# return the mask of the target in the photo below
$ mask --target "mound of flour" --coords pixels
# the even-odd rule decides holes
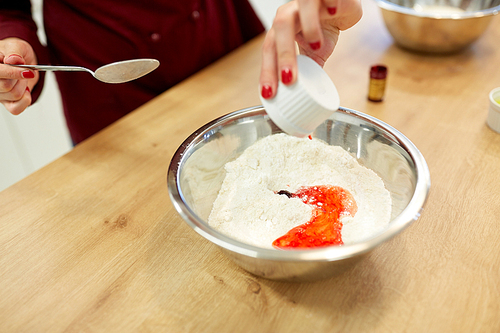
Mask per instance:
[[[261,139],[245,150],[241,156],[225,165],[226,175],[221,188],[212,208],[208,221],[210,225],[228,236],[249,244],[266,248],[272,248],[272,242],[293,228],[311,220],[312,207],[304,203],[299,199],[276,194],[277,191],[286,190],[293,193],[302,186],[327,185],[339,186],[349,191],[355,199],[358,209],[354,217],[347,216],[343,217],[342,240],[347,245],[369,237],[386,227],[390,220],[391,212],[391,198],[382,181],[373,171],[362,166],[347,152],[340,147],[328,145],[322,141],[315,139],[291,137],[285,134],[277,134]]]

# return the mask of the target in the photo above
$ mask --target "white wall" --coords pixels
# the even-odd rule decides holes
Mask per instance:
[[[72,146],[62,113],[60,98],[53,75],[48,75],[46,83],[46,87],[40,97],[40,101],[18,116],[13,116],[2,107],[0,111],[0,191],[69,151]]]
[[[0,190],[9,186],[69,151],[72,146],[63,116],[59,92],[52,73],[47,73],[45,87],[37,103],[30,107],[20,115],[16,116],[12,115],[0,104]],[[41,28],[41,4],[42,0],[32,0],[34,17]],[[40,29],[39,33],[41,41],[45,42],[44,31]]]
[[[291,0],[249,0],[257,14],[266,28],[267,30],[272,26],[272,22],[276,13],[277,8],[282,5],[286,3]]]
[[[19,116],[13,116],[0,104],[0,191],[4,189],[71,150],[72,146],[69,134],[67,130],[62,112],[60,97],[53,74],[47,72],[44,90],[38,101]],[[288,0],[250,0],[266,28],[270,27],[277,8]],[[41,11],[42,0],[32,0],[34,17],[40,27],[43,27]],[[41,41],[45,43],[45,36],[42,28],[39,32]]]

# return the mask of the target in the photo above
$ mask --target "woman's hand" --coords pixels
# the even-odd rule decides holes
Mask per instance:
[[[24,111],[31,103],[31,91],[38,81],[39,77],[38,72],[27,69],[12,67],[4,64],[37,64],[36,56],[31,46],[26,42],[17,38],[7,38],[0,41],[0,101],[10,113],[17,115]]]
[[[277,90],[279,78],[283,84],[288,85],[292,84],[296,81],[297,73],[296,50],[296,41],[300,53],[310,57],[322,66],[332,53],[337,42],[340,31],[350,28],[359,21],[362,15],[362,10],[360,0],[294,0],[278,8],[273,24],[265,38],[262,53],[262,65],[260,79],[260,89],[262,97],[267,99],[275,96]]]

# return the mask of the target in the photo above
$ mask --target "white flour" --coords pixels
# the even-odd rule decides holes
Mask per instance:
[[[355,199],[358,209],[354,217],[347,216],[343,218],[342,237],[344,244],[350,244],[371,236],[386,227],[390,220],[391,212],[391,198],[382,181],[373,171],[362,166],[347,152],[340,147],[330,146],[319,140],[301,139],[283,134],[277,134],[263,138],[245,150],[241,156],[225,165],[226,175],[218,196],[214,203],[208,221],[210,225],[226,235],[246,243],[272,249],[272,242],[293,228],[309,221],[311,217],[312,207],[303,203],[301,199],[275,194],[280,190],[286,190],[293,193],[302,186],[327,185],[339,186],[349,191]]]

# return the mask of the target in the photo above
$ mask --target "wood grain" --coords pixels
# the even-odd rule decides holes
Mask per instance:
[[[496,16],[485,34],[470,48],[458,54],[447,56],[429,56],[407,52],[394,45],[373,1],[363,1],[365,15],[359,24],[342,34],[336,51],[325,67],[337,86],[343,106],[370,114],[396,127],[413,141],[427,159],[432,179],[431,193],[421,218],[403,233],[370,254],[368,258],[344,274],[324,281],[299,284],[270,281],[250,275],[228,260],[219,250],[192,231],[176,213],[169,199],[166,184],[166,171],[173,152],[191,132],[216,117],[235,110],[260,104],[257,87],[260,65],[261,36],[140,108],[82,144],[66,155],[0,193],[0,331],[5,332],[237,332],[500,332],[500,229],[498,225],[500,218],[500,136],[485,125],[489,91],[500,85],[500,19]],[[369,66],[383,62],[389,69],[385,100],[381,104],[367,101]]]

